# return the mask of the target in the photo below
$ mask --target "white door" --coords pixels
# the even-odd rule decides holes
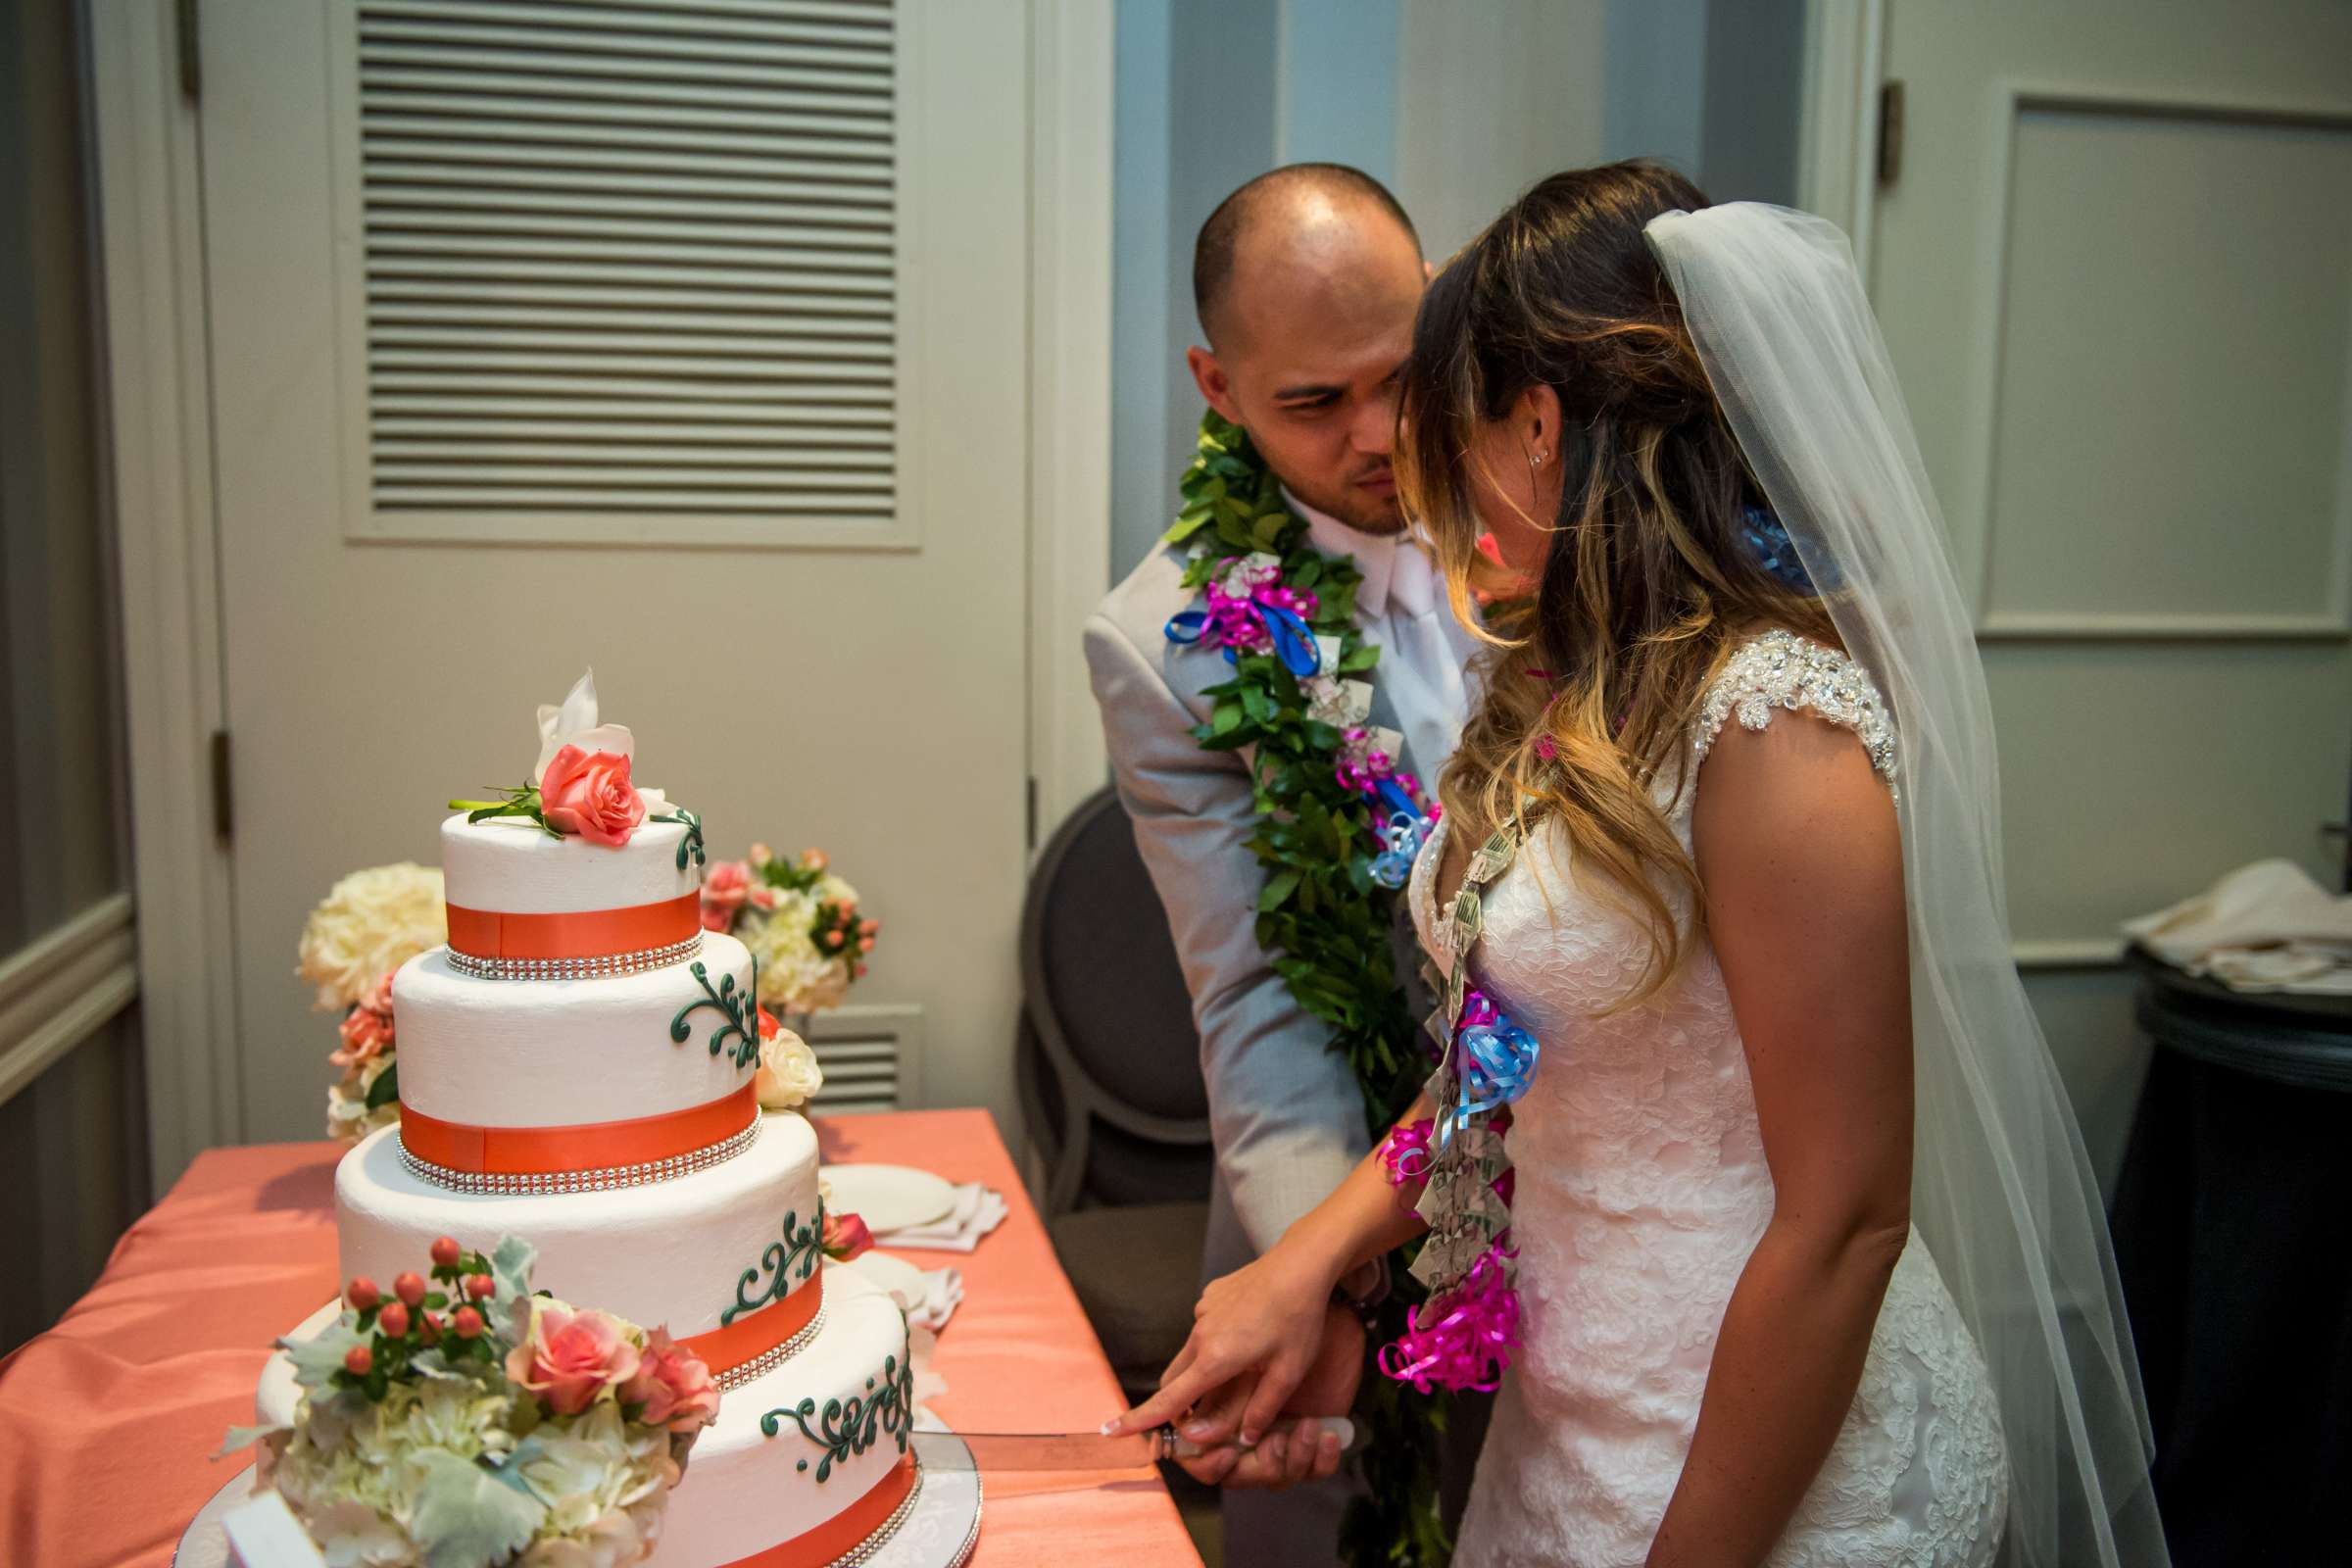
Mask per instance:
[[[1025,859],[1026,28],[1019,0],[646,0],[582,7],[554,0],[219,0],[202,7],[202,153],[227,719],[235,775],[234,909],[246,1138],[318,1137],[331,1037],[291,971],[306,909],[345,869],[404,858],[433,861],[443,801],[520,780],[533,760],[532,711],[593,663],[608,716],[636,730],[642,778],[703,811],[716,858],[754,841],[823,845],[885,923],[862,1026],[900,1040],[923,1100],[1009,1108],[1013,945]]]
[[[1879,193],[1869,239],[1873,292],[1976,612],[1999,728],[2011,901],[2020,951],[2098,1152],[2113,1159],[2136,1085],[2126,983],[2100,967],[2120,919],[2162,906],[2259,857],[2289,856],[2334,886],[2343,864],[2320,824],[2344,816],[2352,736],[2352,9],[2332,0],[2115,6],[2084,0],[1886,0],[1884,68],[1904,101],[1899,172]]]

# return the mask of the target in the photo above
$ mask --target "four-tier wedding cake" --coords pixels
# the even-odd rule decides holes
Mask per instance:
[[[486,1252],[501,1236],[518,1237],[537,1251],[533,1288],[666,1333],[710,1367],[721,1391],[717,1417],[695,1443],[649,1561],[680,1568],[816,1568],[857,1552],[906,1516],[921,1482],[909,1442],[913,1408],[906,1321],[892,1297],[823,1260],[817,1138],[798,1113],[760,1111],[754,1083],[762,1029],[751,954],[732,936],[703,929],[698,906],[704,855],[699,817],[628,783],[626,731],[598,727],[589,697],[542,712],[543,758],[530,785],[450,817],[440,828],[450,940],[400,968],[392,992],[399,1042],[400,1123],[368,1136],[341,1160],[335,1187],[342,1276],[392,1279],[444,1238]],[[264,1421],[290,1422],[300,1392],[282,1355],[262,1383]],[[597,758],[622,758],[617,779],[595,771]],[[331,1306],[290,1339],[334,1320]]]

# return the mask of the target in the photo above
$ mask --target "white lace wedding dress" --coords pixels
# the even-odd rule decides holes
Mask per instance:
[[[1775,1206],[1742,1045],[1711,944],[1698,938],[1682,974],[1650,1004],[1596,1021],[1591,1011],[1632,983],[1644,951],[1628,917],[1573,882],[1558,833],[1540,831],[1484,897],[1484,931],[1470,960],[1474,982],[1542,1042],[1541,1064],[1507,1138],[1517,1176],[1511,1235],[1518,1250],[1523,1346],[1499,1392],[1454,1562],[1612,1568],[1642,1563],[1689,1451],[1725,1305]],[[1768,1561],[1776,1565],[1982,1565],[1996,1557],[2009,1479],[2000,1426],[1982,1357],[1917,1231],[1892,1274],[1854,1402],[1816,1480]],[[1761,729],[1778,712],[1800,708],[1857,731],[1891,784],[1896,763],[1885,708],[1864,672],[1838,652],[1775,631],[1745,643],[1726,665],[1687,742],[1690,776],[1727,720]],[[1442,821],[1414,867],[1409,900],[1421,942],[1447,967],[1434,898],[1446,836]],[[1693,792],[1666,777],[1657,797],[1688,849]]]

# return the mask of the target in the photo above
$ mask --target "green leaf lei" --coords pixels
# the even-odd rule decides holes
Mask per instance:
[[[1370,1136],[1379,1139],[1413,1101],[1430,1067],[1395,967],[1391,938],[1397,895],[1369,874],[1376,840],[1373,805],[1337,777],[1341,729],[1308,715],[1309,698],[1280,658],[1241,653],[1230,679],[1202,690],[1215,707],[1193,734],[1207,751],[1251,750],[1250,767],[1259,826],[1248,844],[1267,876],[1256,906],[1254,933],[1293,999],[1334,1030],[1330,1048],[1345,1054],[1361,1090]],[[1278,558],[1281,583],[1317,596],[1309,630],[1339,642],[1338,675],[1362,676],[1375,669],[1381,650],[1364,642],[1353,620],[1360,575],[1351,559],[1320,552],[1243,429],[1210,411],[1203,415],[1196,457],[1179,484],[1185,505],[1163,542],[1192,552],[1183,585],[1199,590],[1233,557],[1261,552]],[[1369,1494],[1352,1501],[1342,1528],[1342,1550],[1356,1566],[1444,1564],[1451,1552],[1438,1510],[1437,1441],[1448,1414],[1445,1396],[1415,1396],[1368,1364],[1356,1407],[1369,1432],[1361,1456]],[[1371,1332],[1374,1347],[1403,1333],[1405,1311],[1421,1297],[1402,1253],[1390,1261],[1394,1290]]]

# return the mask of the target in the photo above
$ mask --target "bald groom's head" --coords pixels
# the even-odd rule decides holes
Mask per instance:
[[[1389,465],[1395,418],[1394,373],[1409,349],[1412,321],[1427,275],[1411,221],[1391,193],[1372,176],[1338,164],[1299,164],[1274,170],[1241,186],[1212,212],[1196,241],[1193,280],[1196,306],[1208,346],[1187,356],[1203,396],[1221,414],[1247,428],[1274,471],[1300,501],[1362,529],[1389,532],[1401,524]]]

